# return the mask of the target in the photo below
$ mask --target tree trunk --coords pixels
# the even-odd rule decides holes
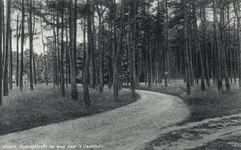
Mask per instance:
[[[20,70],[20,89],[22,92],[23,88],[23,58],[24,44],[24,17],[25,19],[24,15],[25,11],[24,13],[25,9],[24,11],[24,0],[22,0],[22,27],[21,32],[22,30],[21,37],[21,55]]]
[[[99,9],[99,6],[97,6],[98,13],[99,19],[99,31],[98,42],[99,40],[98,44],[99,58],[99,92],[102,93],[103,91],[103,84],[104,86],[103,80],[104,82],[103,75],[103,39],[102,35],[104,30],[103,31],[102,18],[102,14]]]
[[[4,9],[2,8],[4,8],[4,4],[2,0],[0,0],[0,62],[2,62],[2,44],[3,46],[2,42],[3,30],[3,24],[4,22],[2,18],[3,13]],[[0,63],[0,92],[1,90],[0,95],[0,107],[2,104],[2,76],[3,74],[2,63]]]
[[[17,14],[17,22],[16,33],[17,37],[16,46],[17,54],[16,58],[17,56],[16,60],[17,58],[16,63],[16,78],[15,76],[16,82],[16,87],[20,86],[19,85],[19,14]]]
[[[66,67],[66,68],[65,72],[66,70],[65,75],[66,73],[65,77],[66,75],[66,87],[68,87],[69,80],[70,76],[69,72],[70,68],[69,61],[69,55],[68,40],[68,19],[67,21],[68,15],[66,15],[65,17],[66,23],[65,25],[66,29],[65,27],[66,35],[66,65],[65,63]],[[85,39],[84,40],[85,42]]]
[[[217,72],[218,80],[218,90],[221,91],[222,89],[222,74],[221,59],[220,45],[221,45],[218,34],[218,28],[217,13],[217,4],[216,0],[213,0],[213,8],[214,22],[214,26],[215,38],[215,42],[217,46],[217,50],[218,58],[217,62],[218,68],[218,74]]]
[[[44,76],[46,84],[47,87],[48,85],[48,71],[47,73],[48,69],[47,71],[48,67],[47,69],[47,63],[45,50],[45,46],[46,44],[44,42],[43,36],[43,32],[42,19],[40,18],[41,29],[42,39],[43,50],[44,64]]]
[[[205,91],[205,81],[204,83],[205,75],[205,71],[203,62],[203,58],[200,45],[198,33],[197,24],[196,14],[195,9],[196,11],[195,6],[196,5],[193,5],[193,9],[195,24],[194,22],[195,34],[195,47],[197,52],[198,52],[196,57],[199,58],[201,66],[201,90],[204,91]],[[197,62],[197,67],[198,65],[198,60]],[[197,71],[198,73],[198,70]],[[198,76],[197,77],[198,79]]]
[[[3,94],[4,96],[8,96],[9,92],[8,87],[9,89],[8,84],[8,78],[9,74],[8,70],[9,60],[9,50],[10,44],[9,46],[10,42],[9,43],[10,39],[10,29],[11,31],[10,27],[11,7],[11,0],[7,0],[6,2],[7,6],[6,16],[7,14],[6,23],[6,31],[5,29],[6,33],[5,44],[5,48],[4,52],[5,50],[4,63],[4,74],[3,81],[4,79],[3,88]]]
[[[62,0],[61,3],[62,1],[61,14],[61,32],[62,30],[61,35],[61,61],[60,59],[61,63],[60,65],[61,67],[60,71],[61,73],[61,83],[60,88],[61,86],[61,92],[64,97],[65,95],[65,88],[64,83],[65,85],[64,78],[64,64],[63,60],[64,62],[64,56],[63,58],[64,54],[64,39],[63,41],[64,35],[64,10],[63,5],[64,7],[64,1]]]
[[[94,29],[95,31],[94,20],[94,2],[91,0],[90,3],[90,14],[91,26],[91,30],[92,42],[91,40],[92,45],[90,57],[90,73],[89,71],[90,75],[90,88],[95,88],[95,74],[96,76],[95,72],[96,68],[95,67],[95,58],[94,54],[95,50],[95,36],[94,31],[95,33]]]
[[[118,64],[119,54],[121,47],[122,36],[124,23],[124,8],[125,4],[123,3],[126,1],[122,0],[121,4],[121,8],[122,12],[121,10],[120,24],[120,28],[118,36],[117,47],[117,49],[114,49],[114,53],[113,57],[114,57],[113,76],[113,83],[114,95],[114,99],[117,100],[119,87],[118,88],[119,82],[119,71]],[[115,0],[114,0],[114,4],[115,4]]]
[[[57,22],[56,20],[57,24],[56,26],[57,30],[57,75],[56,73],[57,77],[56,75],[57,79],[57,83],[58,89],[60,85],[61,87],[60,79],[61,81],[61,77],[60,64],[60,47],[59,49],[60,45],[59,47],[60,44],[59,35],[60,37],[59,32],[59,19],[60,15],[59,14],[60,4],[59,0],[57,0]]]
[[[10,28],[10,39],[9,43],[10,47],[9,52],[9,89],[12,89],[12,77],[13,73],[12,75],[13,68],[12,55],[12,31]]]
[[[32,23],[32,0],[30,0],[30,4],[28,5],[30,5],[29,16],[29,42],[30,56],[29,55],[30,63],[29,61],[30,65],[30,69],[29,67],[30,71],[30,90],[33,90],[34,89],[33,84],[33,65],[32,67],[33,63],[33,38]]]
[[[185,59],[186,75],[186,81],[187,95],[190,95],[191,93],[191,88],[190,73],[190,68],[189,61],[190,63],[189,56],[189,45],[188,47],[189,42],[187,41],[189,41],[188,36],[188,27],[187,20],[188,22],[187,10],[188,6],[187,8],[186,0],[184,0],[184,28],[185,44]]]
[[[230,86],[228,74],[227,63],[227,47],[225,45],[225,34],[223,30],[224,30],[224,9],[223,0],[221,0],[220,3],[220,27],[221,33],[220,31],[221,35],[221,44],[220,42],[221,48],[222,58],[224,71],[224,75],[225,81],[226,91],[230,91]]]
[[[52,25],[53,33],[53,72],[54,70],[53,75],[53,87],[55,87],[57,80],[57,64],[56,60],[57,62],[56,57],[56,38],[55,27],[56,26]],[[53,10],[52,15],[52,23],[54,24],[55,23],[54,18],[54,16],[55,14]]]
[[[239,79],[239,87],[241,87],[241,40],[240,35],[241,37],[240,32],[240,3],[241,2],[237,1],[238,2],[236,5],[236,0],[234,3],[235,7],[234,5],[235,10],[235,14],[237,19],[237,31],[238,31],[237,35],[238,43],[237,58],[238,73]]]
[[[207,29],[206,25],[207,27],[206,22],[206,10],[205,5],[206,5],[204,1],[203,0],[204,5],[202,11],[203,9],[203,22],[204,20],[203,25],[204,23],[203,28],[203,41],[205,52],[206,72],[206,82],[209,87],[210,85],[210,80],[209,65],[208,53],[207,42]]]
[[[166,0],[165,4],[166,10],[166,72],[168,72],[168,80],[170,80],[170,74],[171,76],[170,69],[170,62],[169,58],[170,60],[169,51],[169,19],[168,10],[168,6],[167,2],[168,4],[168,0]]]
[[[77,33],[76,22],[77,18],[76,13],[77,9],[76,11],[77,5],[76,7],[77,0],[73,0],[73,1],[71,0],[71,11],[72,9],[71,14],[71,26],[72,30],[71,37],[71,55],[70,60],[72,61],[71,65],[72,63],[71,70],[71,97],[72,99],[77,101],[78,99],[77,87],[76,82],[76,31]]]
[[[135,52],[134,46],[132,40],[133,42],[132,35],[132,30],[131,17],[132,19],[131,14],[132,14],[131,9],[131,3],[130,3],[131,1],[129,0],[128,3],[128,26],[129,26],[128,30],[129,28],[128,33],[128,44],[129,60],[130,76],[130,86],[133,98],[135,94],[135,88],[134,73],[134,67],[135,63],[133,57],[134,59],[134,50]]]

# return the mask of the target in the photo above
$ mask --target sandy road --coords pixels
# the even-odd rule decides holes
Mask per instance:
[[[58,149],[73,149],[90,148],[109,150],[130,150],[158,137],[161,131],[168,127],[184,120],[189,115],[189,111],[185,104],[181,100],[176,97],[158,93],[138,90],[136,91],[141,95],[141,99],[136,102],[120,108],[99,114],[77,119],[49,125],[11,134],[0,136],[0,149],[7,149],[10,147],[17,149],[49,149],[53,148]],[[63,147],[56,147],[61,146]]]

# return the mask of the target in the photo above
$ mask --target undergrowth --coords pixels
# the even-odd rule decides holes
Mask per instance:
[[[192,88],[191,95],[187,95],[186,92],[186,86],[184,82],[180,80],[176,80],[178,81],[169,81],[167,87],[164,86],[164,84],[154,85],[150,88],[149,89],[147,85],[143,84],[142,83],[138,89],[153,91],[154,91],[167,94],[176,96],[182,99],[187,105],[188,106],[191,113],[189,117],[184,123],[187,122],[191,122],[200,121],[204,119],[229,115],[241,112],[241,88],[238,87],[238,83],[234,84],[235,83],[231,84],[231,91],[228,92],[224,90],[219,92],[216,85],[215,84],[211,84],[210,88],[209,86],[208,88],[206,84],[206,90],[201,92],[201,88],[200,84],[195,84]]]
[[[103,112],[126,105],[135,101],[139,98],[139,94],[133,99],[130,91],[123,90],[119,92],[119,98],[114,102],[113,91],[106,88],[102,94],[95,90],[90,89],[90,95],[91,105],[89,109],[86,109],[84,105],[83,94],[82,86],[78,86],[78,92],[79,98],[77,102],[70,99],[70,87],[66,89],[66,95],[67,96],[63,97],[58,89],[51,86],[37,85],[33,91],[30,91],[28,87],[25,87],[21,93],[18,88],[15,88],[10,91],[9,96],[3,98],[3,103],[0,107],[0,135],[6,134],[19,131],[50,124],[90,115],[98,113]]]

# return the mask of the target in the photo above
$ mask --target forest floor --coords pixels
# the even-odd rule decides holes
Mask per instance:
[[[77,149],[86,148],[84,149],[92,148],[110,150],[130,150],[135,148],[158,137],[165,128],[172,126],[186,119],[189,115],[189,111],[185,104],[179,98],[172,96],[154,92],[142,91],[138,91],[136,92],[142,96],[139,100],[126,106],[98,114],[84,117],[72,120],[31,129],[23,131],[0,136],[0,143],[1,149],[7,149],[11,147],[17,149]]]
[[[212,84],[210,87],[206,87],[206,91],[200,91],[199,85],[192,86],[192,96],[185,95],[185,84],[180,81],[169,81],[167,88],[162,85],[153,85],[150,89],[142,83],[140,89],[154,91],[152,92],[137,90],[137,93],[142,96],[139,100],[126,106],[91,116],[84,117],[72,120],[40,127],[20,132],[0,136],[0,149],[8,149],[9,147],[27,149],[34,149],[38,146],[44,149],[89,149],[87,148],[113,150],[117,149],[134,150],[153,150],[188,149],[201,150],[205,149],[216,150],[224,149],[232,150],[241,149],[241,93],[237,83],[231,85],[231,92],[226,92],[224,88],[223,92],[218,92],[216,86]]]
[[[143,85],[139,88],[153,91],[171,94],[181,98],[185,103],[188,107],[190,111],[190,115],[188,119],[177,125],[166,129],[164,133],[160,134],[158,138],[139,147],[138,150],[152,150],[187,149],[204,150],[202,149],[215,150],[225,149],[232,150],[241,149],[241,92],[238,83],[231,83],[231,91],[227,92],[224,87],[223,92],[218,92],[216,84],[211,84],[210,87],[206,87],[206,91],[200,91],[200,84],[192,87],[192,96],[185,95],[185,84],[180,80],[174,82],[172,81],[168,82],[168,87],[164,87],[163,85],[156,85],[151,88],[148,88],[147,85]]]
[[[115,101],[113,95],[113,90],[105,89],[102,94],[93,89],[89,89],[91,102],[90,109],[86,109],[83,98],[83,90],[81,85],[78,85],[78,101],[71,100],[70,95],[71,92],[70,87],[65,89],[66,91],[64,98],[57,87],[55,88],[51,85],[39,84],[31,91],[28,84],[25,84],[22,92],[20,92],[19,88],[15,87],[10,91],[9,96],[3,98],[3,102],[0,108],[0,135],[2,135],[25,130],[38,127],[47,125],[81,117],[88,116],[99,113],[103,112],[123,106],[134,102],[140,98],[140,97],[137,93],[133,99],[132,93],[129,90],[125,91],[123,90],[119,92],[119,97]]]
[[[211,119],[207,119],[197,122],[193,122],[182,125],[173,126],[165,129],[165,132],[158,136],[159,137],[152,141],[144,144],[135,149],[136,150],[194,150],[241,150],[241,114],[231,115],[222,117],[218,117]]]

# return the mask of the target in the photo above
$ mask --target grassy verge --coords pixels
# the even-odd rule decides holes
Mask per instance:
[[[218,117],[226,115],[229,115],[241,112],[241,88],[238,87],[238,83],[234,84],[231,85],[231,91],[228,93],[222,92],[218,92],[217,87],[217,86],[212,84],[210,87],[206,87],[206,91],[201,91],[200,88],[200,84],[192,87],[192,93],[190,96],[186,95],[186,88],[184,83],[180,80],[179,80],[175,82],[173,81],[169,82],[168,88],[163,85],[153,85],[152,88],[148,88],[147,85],[142,84],[139,88],[139,89],[159,92],[177,96],[183,100],[187,105],[188,106],[191,113],[189,118],[184,122],[182,123],[198,121],[208,118]]]
[[[62,97],[58,89],[51,86],[46,87],[45,85],[37,85],[34,91],[30,91],[28,87],[24,89],[22,94],[17,88],[11,90],[8,97],[4,97],[2,106],[0,106],[0,135],[8,134],[8,133],[20,131],[25,130],[32,128],[59,122],[67,120],[90,115],[106,111],[126,105],[135,101],[140,97],[136,94],[136,98],[132,98],[131,92],[127,91],[120,91],[118,100],[116,101],[113,100],[113,91],[106,88],[102,94],[98,92],[90,89],[90,93],[91,105],[90,109],[86,109],[83,102],[83,93],[81,85],[78,87],[79,95],[79,99],[76,103],[70,99],[70,88],[66,88],[66,96]]]

